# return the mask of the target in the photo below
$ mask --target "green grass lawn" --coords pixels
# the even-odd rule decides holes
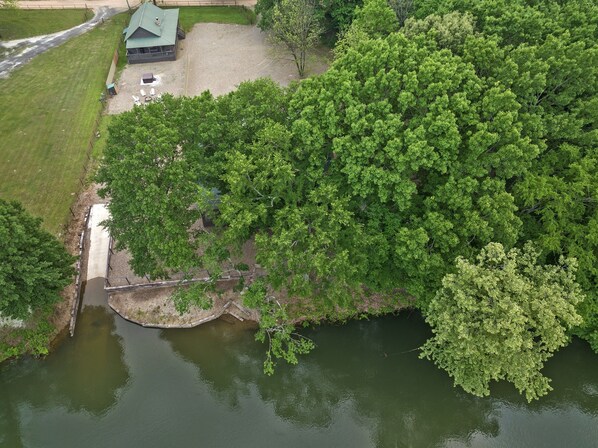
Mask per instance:
[[[56,235],[68,221],[70,214],[69,209],[81,188],[80,179],[87,161],[87,149],[97,117],[103,107],[99,101],[114,49],[120,41],[122,30],[129,22],[129,14],[121,14],[95,29],[35,58],[29,63],[12,73],[9,78],[0,80],[0,198],[21,201],[29,212],[44,219],[44,227]],[[188,30],[197,22],[248,24],[255,20],[252,12],[240,7],[180,7],[181,25]],[[103,116],[100,126],[101,138],[93,152],[93,159],[100,159],[109,118]],[[42,11],[47,14],[54,11]]]
[[[250,10],[246,8],[234,6],[209,6],[207,7],[180,7],[179,19],[181,27],[187,32],[191,30],[192,26],[196,23],[208,22],[215,23],[236,24],[247,25],[255,23],[255,14]]]
[[[52,33],[68,29],[89,20],[93,15],[93,11],[83,9],[37,10],[5,9],[0,9],[0,40],[11,40]]]
[[[81,187],[79,181],[87,159],[86,155],[94,124],[102,105],[99,101],[100,93],[104,91],[104,85],[113,52],[121,37],[122,30],[128,20],[128,16],[124,14],[115,17],[93,30],[35,58],[23,67],[11,73],[9,78],[0,80],[0,198],[12,200],[18,200],[33,214],[43,218],[45,228],[54,233],[58,233],[69,218],[69,209]]]

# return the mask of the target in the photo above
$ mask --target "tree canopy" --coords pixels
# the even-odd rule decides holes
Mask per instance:
[[[321,20],[327,40],[334,42],[338,34],[342,34],[352,23],[356,7],[361,6],[364,0],[319,0],[314,3],[315,11],[315,15]],[[260,18],[258,25],[262,30],[266,31],[271,29],[273,24],[273,13],[276,7],[280,4],[282,0],[258,0],[255,7],[255,12]]]
[[[562,255],[576,257],[579,263],[577,278],[588,298],[580,309],[585,323],[575,331],[590,342],[597,352],[598,348],[598,194],[598,129],[598,4],[584,0],[529,2],[522,0],[455,0],[446,3],[432,0],[419,3],[413,18],[407,21],[405,31],[413,40],[417,31],[435,40],[440,47],[446,47],[474,66],[476,73],[488,84],[501,84],[515,95],[524,132],[540,151],[527,169],[508,183],[508,191],[513,196],[522,225],[518,241],[533,240],[542,251],[542,259],[553,263]],[[474,32],[457,42],[447,45],[443,30],[449,28],[448,16],[456,14],[472,15]]]
[[[288,297],[305,297],[325,316],[340,308],[358,309],[368,294],[381,294],[397,305],[407,294],[432,321],[439,312],[438,298],[444,281],[484,250],[484,258],[499,244],[509,257],[531,259],[510,250],[532,241],[537,249],[538,272],[558,264],[561,257],[577,259],[576,279],[587,298],[575,307],[584,320],[572,318],[563,323],[598,348],[598,131],[596,127],[598,115],[598,5],[583,0],[532,2],[525,0],[462,0],[387,3],[383,0],[368,0],[352,10],[353,22],[335,49],[335,59],[327,73],[282,88],[265,79],[242,84],[238,90],[222,97],[172,98],[126,113],[114,120],[99,180],[105,184],[101,193],[112,198],[110,227],[120,246],[130,248],[137,273],[158,275],[210,263],[249,240],[255,241],[257,262],[266,268],[268,291],[282,291]],[[203,232],[195,224],[201,215],[209,215],[217,226],[214,232]],[[547,390],[534,383],[530,397]],[[397,18],[397,6],[405,17],[404,27]],[[259,2],[272,10],[277,0]]]
[[[54,303],[60,299],[60,291],[71,282],[74,271],[72,266],[73,258],[67,252],[63,245],[50,234],[41,228],[41,219],[35,218],[28,214],[18,202],[8,202],[0,199],[0,257],[2,261],[0,265],[0,314],[17,319],[27,318],[32,312]]]
[[[422,356],[432,360],[454,378],[455,384],[478,396],[489,396],[489,382],[504,379],[512,383],[530,401],[544,395],[550,390],[549,381],[541,372],[545,362],[558,349],[568,342],[567,330],[582,322],[575,308],[584,298],[575,280],[576,263],[574,259],[561,259],[558,266],[537,264],[538,252],[527,244],[522,252],[514,248],[506,254],[501,244],[491,243],[482,249],[475,264],[461,258],[457,259],[456,273],[445,275],[440,289],[430,304],[427,320],[435,335],[422,346]]]

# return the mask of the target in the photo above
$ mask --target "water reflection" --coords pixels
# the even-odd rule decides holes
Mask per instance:
[[[70,413],[87,413],[97,417],[104,415],[118,402],[119,391],[128,383],[129,374],[123,359],[123,342],[121,337],[116,334],[115,315],[103,305],[92,305],[83,307],[78,319],[76,337],[60,346],[57,350],[44,359],[24,359],[14,362],[0,365],[0,433],[7,440],[0,439],[2,446],[18,447],[22,445],[20,423],[27,423],[27,415],[33,412],[46,411],[56,408],[64,408]],[[86,297],[90,294],[104,294],[101,279],[96,279],[89,282],[86,289]]]
[[[215,393],[233,407],[255,386],[262,400],[272,404],[277,416],[298,426],[327,428],[332,423],[338,409],[346,402],[351,402],[356,412],[355,418],[372,427],[376,446],[430,446],[452,437],[464,437],[476,430],[493,436],[499,431],[491,401],[475,399],[452,389],[449,381],[433,367],[417,359],[417,353],[410,350],[419,345],[427,336],[425,329],[418,320],[404,318],[400,323],[386,319],[369,322],[354,322],[342,328],[328,326],[309,332],[319,347],[297,367],[280,365],[274,377],[265,377],[262,372],[263,347],[244,334],[218,324],[198,330],[194,342],[182,332],[163,332],[162,336],[182,358],[197,365],[200,378],[211,385]],[[228,335],[222,343],[222,334]]]
[[[429,335],[427,329],[416,315],[393,319],[380,319],[369,322],[358,322],[351,324],[350,337],[343,337],[336,328],[322,328],[313,335],[322,350],[315,357],[314,361],[322,370],[321,377],[326,378],[329,388],[333,388],[351,396],[360,415],[368,418],[375,423],[375,436],[376,446],[435,446],[448,438],[468,436],[474,430],[493,437],[499,429],[492,403],[488,400],[477,399],[453,388],[449,379],[426,361],[419,360],[417,349]]]
[[[172,349],[183,359],[200,367],[199,374],[202,381],[210,386],[212,392],[217,396],[220,403],[227,404],[230,410],[238,407],[240,398],[248,395],[252,384],[262,376],[263,348],[253,340],[254,327],[250,325],[237,324],[233,325],[223,321],[216,321],[210,324],[187,330],[168,330],[160,332],[160,338],[168,342]]]
[[[350,402],[354,413],[353,419],[371,428],[374,446],[467,446],[474,440],[481,442],[499,441],[513,424],[512,420],[548,422],[547,416],[559,414],[565,423],[568,418],[578,419],[583,426],[597,416],[598,357],[589,355],[583,343],[576,341],[547,365],[546,373],[554,379],[555,391],[545,399],[528,405],[509,384],[501,384],[493,388],[493,398],[482,399],[471,396],[452,386],[451,379],[430,363],[419,359],[416,350],[430,334],[419,317],[405,315],[399,318],[388,318],[365,322],[354,322],[342,327],[324,326],[308,332],[319,347],[296,367],[280,365],[274,377],[265,377],[262,372],[263,346],[254,342],[247,330],[240,331],[226,323],[218,323],[193,330],[193,337],[182,331],[163,331],[161,336],[181,358],[195,365],[202,381],[209,384],[219,399],[233,409],[255,388],[260,398],[273,406],[277,416],[299,427],[328,428],[338,414],[338,409]],[[579,447],[593,438],[589,433],[587,439],[581,437]],[[542,446],[556,446],[548,438]],[[538,440],[543,430],[539,429],[532,440]],[[564,431],[571,437],[575,433]]]
[[[532,404],[531,408],[553,408],[578,407],[583,413],[598,417],[598,356],[591,352],[587,343],[578,339],[574,339],[568,348],[556,354],[546,365],[545,374],[554,380],[552,384],[554,389],[551,393],[536,404]]]
[[[598,435],[598,359],[583,342],[576,341],[550,361],[545,372],[554,379],[554,390],[547,398],[529,405],[507,384],[496,385],[491,399],[477,399],[453,387],[450,379],[429,362],[418,359],[417,348],[430,334],[420,318],[415,314],[353,323],[343,326],[323,326],[307,332],[319,346],[297,366],[280,365],[274,377],[265,377],[262,371],[264,347],[254,341],[253,329],[220,321],[189,330],[149,330],[126,322],[102,305],[104,299],[87,300],[100,284],[89,283],[75,338],[67,340],[55,353],[43,360],[30,359],[0,366],[0,447],[131,447],[200,446],[369,447],[426,447],[499,446],[595,448]]]

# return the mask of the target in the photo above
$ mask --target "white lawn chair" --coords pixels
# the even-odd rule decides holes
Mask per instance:
[[[152,97],[156,95],[155,89],[152,87],[150,90],[150,94]]]
[[[133,101],[134,99],[134,104],[139,106],[143,103],[140,102],[140,98],[138,96],[134,95],[132,95]]]
[[[142,97],[146,97],[146,91],[145,93],[144,89],[140,89],[140,93]]]

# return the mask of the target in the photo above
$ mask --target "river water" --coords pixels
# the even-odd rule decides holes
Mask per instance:
[[[350,323],[342,326],[323,326],[306,332],[318,346],[295,367],[280,365],[272,378],[262,375],[264,347],[254,341],[252,329],[220,320],[191,330],[145,329],[121,319],[106,307],[101,278],[88,283],[75,337],[62,343],[57,350],[43,360],[25,359],[0,365],[0,447],[8,447],[218,447],[528,447],[598,447],[598,359],[584,342],[576,341],[556,355],[545,368],[555,390],[542,400],[528,405],[509,384],[497,384],[492,390],[492,398],[475,398],[452,386],[450,379],[428,361],[418,359],[417,349],[429,335],[429,331],[417,313]]]

